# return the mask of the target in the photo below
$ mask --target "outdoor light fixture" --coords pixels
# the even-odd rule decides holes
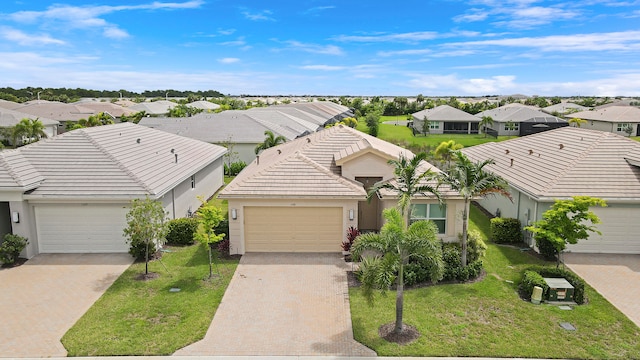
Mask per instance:
[[[231,211],[231,218],[234,220],[238,219],[237,218],[237,210],[234,208],[232,208]]]
[[[12,212],[12,221],[15,223],[19,223],[19,213],[17,211],[13,211],[15,212]]]
[[[354,211],[355,210],[351,209],[349,211],[349,220],[354,220]]]

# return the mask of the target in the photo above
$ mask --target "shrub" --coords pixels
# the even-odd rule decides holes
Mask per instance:
[[[542,278],[565,278],[574,288],[574,301],[578,304],[584,304],[587,300],[585,296],[585,281],[577,275],[567,269],[552,267],[535,266],[528,268],[525,272],[525,277],[519,287],[521,292],[521,296],[526,299],[530,299],[531,293],[533,286],[541,286],[543,289],[543,299],[548,300],[548,287]],[[527,290],[529,284],[524,284],[527,273],[532,272],[537,273],[539,277],[538,281],[542,284],[537,284],[530,287],[531,290]],[[527,278],[528,283],[532,281]],[[533,277],[535,275],[529,275],[529,277]]]
[[[230,243],[229,239],[223,239],[217,243],[217,250],[220,256],[226,258],[230,257]]]
[[[145,260],[146,246],[146,242],[136,237],[130,240],[129,254],[133,256],[137,260]],[[155,244],[152,240],[149,244],[149,260],[153,259],[157,249]]]
[[[538,233],[535,237],[536,245],[540,254],[547,260],[556,260],[556,256],[558,255],[557,251],[552,242],[550,241],[544,236]]]
[[[521,222],[517,219],[511,218],[501,218],[497,217],[490,220],[491,223],[490,228],[491,238],[493,242],[498,243],[518,243],[522,242]]]
[[[464,267],[461,266],[461,249],[459,243],[445,243],[443,246],[443,258],[445,265],[443,280],[452,281],[466,281],[478,277],[481,273],[483,264],[481,259],[472,260],[468,250],[469,263]]]
[[[228,215],[227,217],[220,221],[220,222],[214,229],[215,234],[224,234],[223,240],[224,239],[229,239],[229,222]]]
[[[342,242],[342,249],[345,251],[350,251],[352,245],[356,238],[361,234],[359,230],[357,229],[352,226],[347,230],[346,239],[346,240]]]
[[[522,298],[530,301],[532,294],[534,286],[540,286],[543,290],[543,294],[542,298],[545,299],[548,292],[548,287],[545,282],[542,276],[538,273],[534,271],[529,270],[524,272],[523,278],[519,286],[519,292]]]
[[[198,224],[196,218],[176,218],[178,219],[173,219],[168,222],[168,232],[166,238],[168,244],[175,245],[191,245],[195,243],[194,237],[194,233],[196,232]]]
[[[4,236],[4,240],[0,247],[0,262],[7,264],[14,264],[18,259],[20,254],[25,247],[28,243],[27,238],[17,235],[8,233]]]
[[[229,164],[231,165],[224,164],[224,171],[225,175],[230,176],[235,176],[239,174],[247,165],[244,161],[239,161]]]
[[[486,254],[487,246],[484,241],[480,232],[476,230],[469,230],[467,237],[467,259],[469,263],[474,262],[480,259]],[[462,234],[459,234],[459,240],[462,241]]]

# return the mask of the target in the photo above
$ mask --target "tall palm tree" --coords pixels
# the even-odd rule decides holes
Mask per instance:
[[[274,133],[268,130],[263,133],[266,137],[264,141],[256,146],[255,151],[257,155],[261,150],[265,150],[271,147],[273,147],[286,142],[286,138],[285,137],[280,135],[276,137]]]
[[[47,137],[44,126],[40,120],[36,119],[23,118],[19,123],[13,126],[12,131],[12,138],[14,146],[18,147],[20,142],[20,145],[28,144],[39,140]]]
[[[483,197],[489,194],[499,194],[507,197],[511,200],[511,196],[508,190],[508,184],[503,178],[484,169],[487,166],[495,163],[493,159],[489,159],[481,162],[473,162],[459,150],[452,153],[454,161],[453,167],[446,173],[441,173],[439,177],[439,183],[448,185],[453,190],[458,192],[464,198],[463,221],[463,227],[461,245],[461,262],[462,266],[467,266],[467,244],[469,213],[469,207],[471,199],[479,197]]]
[[[34,142],[47,137],[43,123],[37,119],[29,119],[29,130],[28,137],[30,138],[30,142]]]
[[[483,128],[484,136],[486,139],[487,135],[487,130],[486,132],[487,127],[492,126],[494,123],[494,119],[490,116],[483,116],[480,121],[479,124],[480,127]]]
[[[436,148],[434,152],[435,156],[443,161],[444,165],[448,168],[450,164],[453,152],[459,150],[463,148],[463,145],[456,143],[453,139],[448,141],[444,141],[439,144]]]
[[[364,257],[360,269],[360,278],[365,296],[369,301],[373,301],[373,289],[387,290],[396,284],[396,313],[393,333],[400,334],[404,331],[403,321],[404,265],[411,259],[419,259],[430,262],[430,277],[434,283],[443,278],[444,266],[441,246],[437,236],[437,228],[432,222],[424,221],[416,221],[408,227],[399,208],[389,208],[382,211],[386,222],[379,233],[366,233],[357,237],[351,249],[353,256],[358,259],[365,251],[372,251],[381,255],[373,257]]]
[[[430,169],[423,169],[424,163],[427,157],[426,153],[422,152],[409,159],[402,153],[397,160],[393,159],[388,161],[389,164],[394,166],[395,179],[393,181],[377,183],[368,190],[368,199],[373,198],[380,189],[388,189],[398,194],[398,206],[403,217],[408,225],[411,209],[411,202],[413,197],[417,195],[426,195],[430,194],[435,195],[438,200],[440,200],[440,196],[436,186],[427,183],[428,180],[436,180],[436,174]]]

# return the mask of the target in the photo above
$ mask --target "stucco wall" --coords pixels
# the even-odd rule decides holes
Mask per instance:
[[[342,165],[342,176],[349,179],[353,180],[357,177],[382,177],[384,181],[394,177],[394,168],[388,164],[388,160],[372,153],[368,153],[350,160]]]
[[[30,258],[38,254],[38,243],[35,225],[35,214],[32,205],[25,201],[10,201],[10,211],[19,213],[20,222],[16,223],[12,222],[12,231],[14,234],[22,236],[28,239],[29,243],[22,253],[23,257]]]
[[[618,122],[609,122],[594,120],[586,120],[586,123],[580,125],[581,128],[596,130],[614,133],[626,137],[628,134],[622,131],[618,132],[617,130]],[[636,136],[638,124],[636,123],[628,123],[632,128],[631,136]],[[619,123],[624,123],[623,121]]]
[[[248,164],[255,160],[256,156],[255,151],[255,147],[259,144],[255,143],[235,143],[233,147],[232,151],[238,153],[233,156],[232,162],[239,161],[243,161]],[[217,143],[217,145],[224,146],[220,143]],[[226,161],[227,162],[226,158],[222,158]]]
[[[323,200],[301,199],[228,199],[229,217],[229,222],[230,254],[244,254],[245,250],[244,243],[244,207],[250,206],[254,207],[258,206],[263,207],[342,207],[343,211],[343,232],[346,238],[346,232],[349,227],[358,227],[357,218],[357,210],[358,200]],[[354,220],[349,220],[349,210],[354,209]],[[237,219],[232,219],[232,212],[234,208],[237,214]],[[322,219],[317,220],[322,222]]]

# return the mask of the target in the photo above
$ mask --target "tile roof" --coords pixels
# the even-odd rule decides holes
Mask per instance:
[[[220,146],[214,145],[129,123],[118,124],[79,129],[14,150],[21,158],[11,160],[7,156],[16,154],[3,155],[11,166],[0,167],[0,178],[6,178],[6,174],[26,160],[37,172],[43,178],[36,188],[23,196],[27,198],[33,199],[114,200],[128,200],[132,198],[145,196],[160,197],[193,174],[222,156],[226,150]],[[28,166],[24,165],[20,179],[40,179]],[[178,163],[174,154],[178,154]],[[26,174],[32,174],[29,178]]]
[[[495,122],[508,122],[510,121],[518,123],[527,121],[544,122],[564,122],[566,121],[541,111],[536,108],[519,104],[510,104],[493,109],[486,110],[475,115],[480,118],[487,116],[492,117]],[[530,120],[535,118],[537,120]]]
[[[640,123],[640,108],[633,106],[610,106],[607,107],[589,111],[583,111],[570,114],[566,117],[575,118],[579,118],[587,120],[594,120],[608,122]]]
[[[21,192],[30,190],[38,186],[44,179],[43,177],[23,155],[17,150],[5,150],[0,152],[0,190],[17,190]]]
[[[542,108],[542,112],[543,111],[550,114],[554,112],[559,112],[557,113],[563,114],[567,112],[575,109],[579,111],[587,110],[589,108],[574,103],[566,102],[562,102],[560,103],[548,106],[544,108]]]
[[[341,165],[352,155],[367,152],[373,152],[388,158],[398,158],[402,153],[409,158],[415,156],[410,151],[342,125],[338,125],[266,150],[219,193],[221,198],[344,198],[365,199],[367,194],[361,183],[356,182],[341,176]],[[423,169],[432,168],[439,173],[438,169],[427,163],[423,163]],[[384,196],[395,197],[396,193],[380,192]],[[443,189],[447,196],[451,195],[450,191]]]
[[[481,117],[476,116],[455,108],[448,105],[441,105],[431,109],[425,109],[415,113],[411,115],[416,119],[422,120],[426,116],[428,120],[432,121],[467,122],[480,122]]]
[[[23,104],[19,107],[14,109],[13,110],[33,115],[39,117],[46,118],[58,121],[77,121],[81,119],[85,119],[99,112],[92,109],[77,105],[58,102],[39,100],[41,101],[31,101]]]
[[[11,101],[0,99],[0,108],[9,109],[14,109],[18,107],[22,106],[22,104]]]
[[[474,161],[494,159],[496,164],[490,165],[488,169],[505,178],[510,184],[538,199],[566,198],[577,195],[584,195],[598,197],[610,200],[625,200],[640,201],[640,167],[630,164],[627,159],[634,159],[640,161],[640,143],[612,133],[571,127],[565,127],[537,134],[495,143],[488,143],[462,149]]]
[[[0,127],[11,127],[15,125],[25,118],[33,119],[37,119],[45,126],[56,126],[60,123],[55,120],[49,119],[45,117],[38,117],[38,116],[7,109],[0,108]]]
[[[199,109],[208,110],[215,110],[220,108],[220,105],[213,103],[209,101],[199,100],[201,101],[195,101],[187,104],[187,106],[194,107]]]
[[[167,114],[170,109],[178,105],[178,104],[170,101],[162,100],[150,102],[144,102],[129,106],[129,109],[133,110],[136,112],[144,111],[149,114],[156,115],[160,115]]]
[[[124,115],[133,115],[136,111],[114,103],[101,101],[89,100],[83,100],[72,104],[77,105],[91,109],[97,113],[106,112],[111,115],[115,117],[121,117]]]

